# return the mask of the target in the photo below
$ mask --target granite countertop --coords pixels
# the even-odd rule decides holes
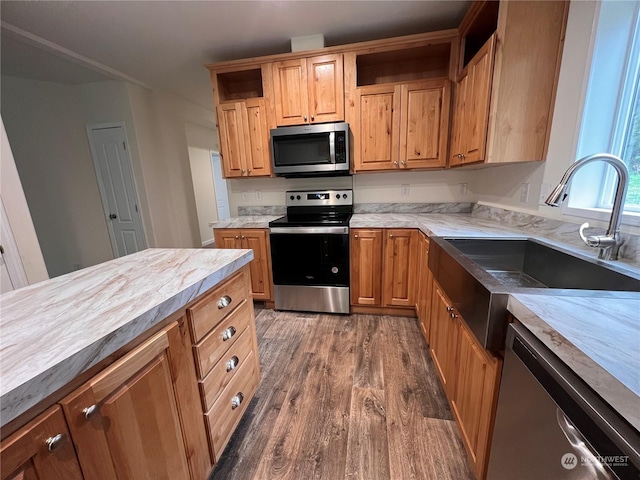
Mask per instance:
[[[269,221],[270,222],[277,219],[284,215],[253,215],[249,216],[241,216],[219,221],[209,223],[209,227],[214,228],[225,228],[229,229],[234,228],[268,228]]]
[[[4,425],[161,321],[251,261],[254,257],[251,250],[181,249],[148,249],[143,251],[32,285],[0,296],[0,353],[2,364],[0,379],[0,424]]]
[[[640,294],[634,299],[559,296],[522,294],[510,295],[507,308],[513,315],[634,427],[640,431],[640,317]]]

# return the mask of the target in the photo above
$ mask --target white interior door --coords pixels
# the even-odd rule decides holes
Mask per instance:
[[[89,126],[88,131],[96,173],[114,253],[118,257],[130,254],[146,248],[146,243],[138,205],[138,201],[124,127],[120,126]]]
[[[230,211],[226,181],[222,175],[221,160],[218,152],[211,152],[213,178],[215,190],[218,220],[224,220],[230,218]]]
[[[4,206],[2,199],[0,197],[0,293],[8,292],[28,285],[27,277],[9,221]]]

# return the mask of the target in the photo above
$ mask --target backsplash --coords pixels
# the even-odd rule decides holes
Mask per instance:
[[[367,203],[354,205],[354,213],[359,214],[384,213],[410,213],[414,214],[427,213],[471,213],[473,204],[468,202],[462,203],[450,202],[452,203]]]
[[[584,243],[580,240],[579,231],[580,225],[555,219],[483,205],[473,204],[472,216],[500,222],[507,225],[513,226],[532,233],[546,236],[575,246],[584,247]],[[640,236],[624,233],[620,234],[624,241],[619,252],[619,257],[628,261],[638,264],[640,263]]]

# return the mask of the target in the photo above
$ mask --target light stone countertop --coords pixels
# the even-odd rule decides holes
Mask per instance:
[[[252,215],[250,216],[241,216],[215,222],[210,222],[208,227],[215,228],[225,228],[229,229],[242,228],[268,228],[268,223],[281,217],[284,215]]]
[[[515,294],[510,296],[507,308],[513,315],[634,427],[640,431],[640,294],[635,298],[629,299],[590,297]]]
[[[2,366],[0,377],[1,425],[4,425],[164,319],[253,260],[252,250],[180,249],[148,249],[143,251],[32,285],[0,296],[0,355]]]

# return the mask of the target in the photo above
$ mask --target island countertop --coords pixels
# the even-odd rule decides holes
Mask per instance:
[[[0,384],[1,426],[10,421],[157,324],[253,260],[253,250],[179,249],[148,249],[142,251],[4,294],[0,298],[0,356],[2,364]]]

